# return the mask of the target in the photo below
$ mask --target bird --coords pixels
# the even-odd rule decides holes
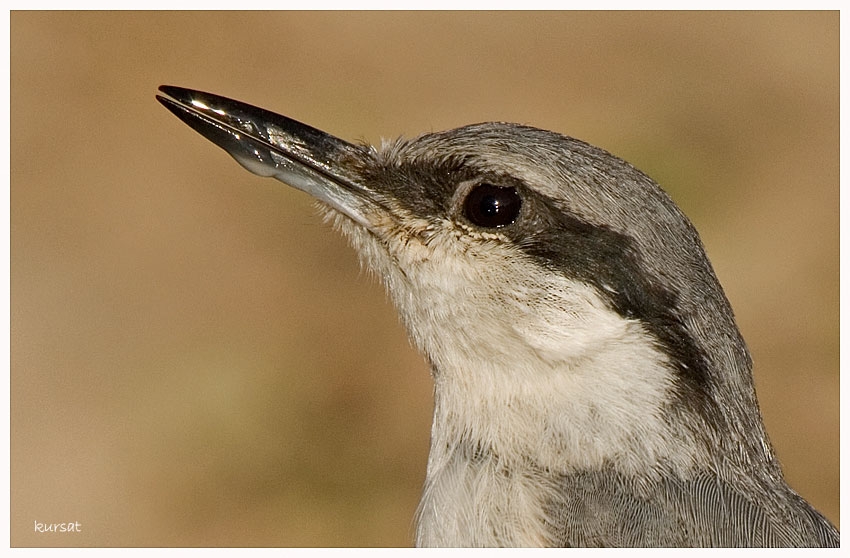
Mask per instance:
[[[637,168],[604,150],[568,136],[520,124],[488,122],[370,145],[353,144],[274,112],[214,94],[173,86],[160,86],[157,99],[178,118],[223,149],[251,173],[277,179],[316,198],[329,222],[346,237],[366,266],[381,279],[411,339],[429,364],[434,386],[434,410],[425,481],[416,516],[415,545],[433,547],[839,547],[839,530],[787,484],[762,421],[752,377],[752,359],[695,227],[660,186]]]

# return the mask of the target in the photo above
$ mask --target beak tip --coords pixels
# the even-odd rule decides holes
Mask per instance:
[[[172,99],[180,101],[186,101],[190,99],[192,91],[184,88],[168,85],[161,85],[157,88],[159,92]],[[161,95],[157,95],[157,99],[161,97]]]

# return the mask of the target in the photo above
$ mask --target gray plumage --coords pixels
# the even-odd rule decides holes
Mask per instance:
[[[603,150],[562,135],[515,124],[485,123],[386,144],[379,149],[351,144],[274,113],[217,96],[164,86],[162,104],[257,174],[273,176],[320,199],[331,222],[347,236],[368,267],[382,279],[412,339],[430,362],[435,383],[435,411],[427,476],[417,519],[417,544],[425,546],[838,546],[838,530],[786,485],[762,423],[752,382],[750,356],[695,229],[668,196],[645,174]]]
[[[701,473],[686,480],[672,477],[648,483],[643,479],[627,479],[611,471],[580,472],[563,479],[562,499],[551,504],[549,514],[559,546],[674,547],[692,546],[703,547],[782,547],[835,546],[839,542],[834,527],[797,495],[785,486],[735,486],[710,473]]]

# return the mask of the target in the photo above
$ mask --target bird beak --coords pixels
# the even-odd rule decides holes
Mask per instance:
[[[362,183],[354,170],[368,159],[367,148],[354,145],[294,120],[245,103],[208,93],[172,86],[160,86],[157,99],[176,116],[202,135],[226,151],[248,170],[260,176],[270,176],[308,193],[371,230],[368,214],[375,209],[374,193]]]

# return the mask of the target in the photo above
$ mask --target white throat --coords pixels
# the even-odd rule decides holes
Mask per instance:
[[[645,473],[663,463],[666,468],[686,470],[693,464],[697,447],[687,433],[673,431],[663,412],[673,398],[674,374],[666,355],[640,322],[626,319],[614,312],[595,288],[542,268],[508,245],[455,235],[435,235],[425,244],[405,235],[403,249],[394,249],[392,239],[381,242],[357,229],[342,226],[371,268],[380,274],[414,342],[431,361],[435,374],[435,404],[430,455],[417,528],[418,546],[537,546],[546,545],[545,507],[562,475],[615,462],[622,473]]]
[[[663,415],[663,407],[670,399],[671,373],[663,356],[638,324],[602,312],[582,317],[586,330],[607,333],[585,338],[586,350],[572,358],[548,360],[545,347],[515,348],[515,363],[506,357],[503,369],[468,361],[458,368],[440,369],[435,380],[435,406],[431,446],[424,493],[420,505],[417,538],[418,546],[547,546],[545,507],[557,492],[559,477],[583,469],[596,470],[615,462],[623,473],[645,473],[660,462],[683,471],[693,464],[694,445],[683,432],[672,432]],[[611,330],[604,326],[613,319],[620,326]],[[530,358],[538,361],[528,367]]]

